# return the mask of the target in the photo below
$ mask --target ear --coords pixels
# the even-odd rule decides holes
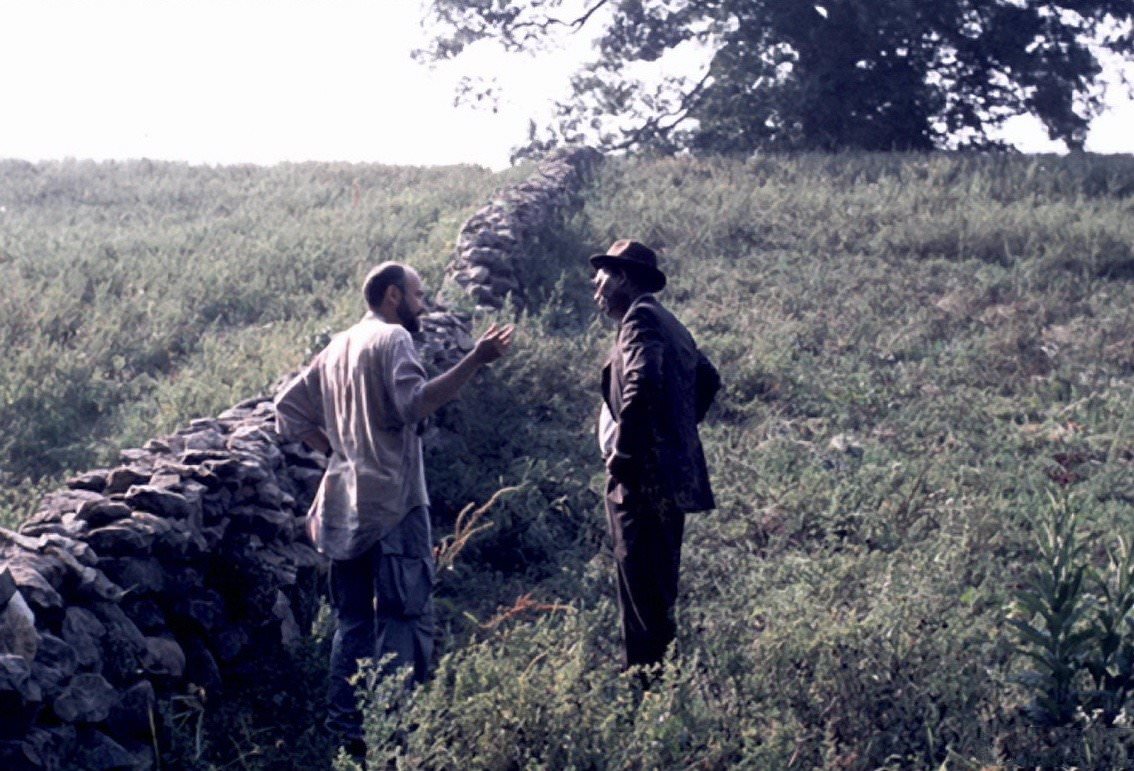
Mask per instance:
[[[386,289],[383,299],[383,304],[385,304],[392,301],[395,305],[400,304],[403,298],[403,291],[401,287],[396,284],[390,284]]]

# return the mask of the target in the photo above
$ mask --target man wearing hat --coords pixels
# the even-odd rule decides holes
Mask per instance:
[[[599,422],[599,439],[608,475],[605,498],[617,567],[617,580],[626,667],[660,663],[675,633],[674,615],[685,513],[711,510],[715,505],[698,428],[721,385],[717,370],[698,349],[690,332],[654,297],[667,283],[653,250],[635,240],[617,240],[605,253],[592,256],[594,298],[601,311],[618,322],[618,335],[602,371],[602,405]]]

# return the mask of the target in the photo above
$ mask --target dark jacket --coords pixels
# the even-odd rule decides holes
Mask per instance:
[[[611,475],[630,490],[669,498],[684,512],[704,511],[716,507],[697,426],[707,411],[722,383],[716,370],[697,347],[690,333],[651,293],[637,297],[624,316],[612,352],[602,370],[602,395],[616,423]]]

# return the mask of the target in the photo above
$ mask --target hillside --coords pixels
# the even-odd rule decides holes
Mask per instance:
[[[1044,562],[1041,534],[1074,511],[1080,549],[1067,551],[1073,566],[1092,564],[1105,583],[1108,559],[1134,520],[1134,157],[842,156],[606,161],[578,215],[531,262],[541,278],[514,355],[483,377],[449,415],[464,437],[428,458],[440,535],[466,501],[484,501],[501,486],[521,486],[486,514],[495,526],[473,539],[440,581],[445,656],[435,680],[409,697],[378,684],[369,727],[374,753],[407,768],[975,768],[1003,766],[1113,768],[1131,765],[1134,737],[1124,722],[1081,716],[1067,725],[1045,726],[1023,709],[1043,694],[1091,706],[1089,673],[1055,679],[1009,619],[1031,620],[1018,595],[1060,571]],[[458,224],[503,178],[475,168],[433,170],[307,165],[266,170],[82,164],[30,166],[0,165],[2,337],[11,362],[0,375],[0,457],[9,523],[20,516],[34,490],[123,446],[261,391],[307,356],[319,335],[359,314],[354,284],[372,260],[398,256],[421,266],[429,284],[439,281]],[[641,696],[617,670],[617,628],[593,427],[599,366],[612,332],[591,309],[585,255],[626,234],[658,247],[671,284],[662,296],[719,366],[726,387],[702,431],[720,507],[688,520],[678,639],[664,687]],[[294,689],[254,688],[206,718],[204,740],[193,739],[198,712],[176,712],[175,767],[307,767],[331,751],[316,727],[326,619],[285,671]],[[1088,577],[1071,597],[1082,601],[1081,617],[1052,639],[1064,665],[1103,657],[1101,631],[1069,639],[1133,597],[1117,582],[1105,590]],[[1112,655],[1103,690],[1124,701],[1132,664]]]

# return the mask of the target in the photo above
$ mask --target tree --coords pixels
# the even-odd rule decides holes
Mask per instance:
[[[1134,4],[1127,0],[662,0],[431,0],[428,6],[433,39],[418,57],[436,61],[453,58],[478,41],[492,41],[511,51],[548,50],[564,35],[595,29],[598,56],[572,77],[570,97],[557,103],[552,125],[531,128],[529,149],[584,140],[608,149],[698,150],[742,153],[756,149],[812,149],[925,150],[933,148],[997,148],[994,131],[1009,116],[1032,113],[1042,121],[1051,137],[1081,149],[1090,120],[1101,111],[1104,92],[1099,83],[1103,56],[1134,60]],[[644,81],[627,73],[692,44],[706,51],[707,69],[694,75]]]

